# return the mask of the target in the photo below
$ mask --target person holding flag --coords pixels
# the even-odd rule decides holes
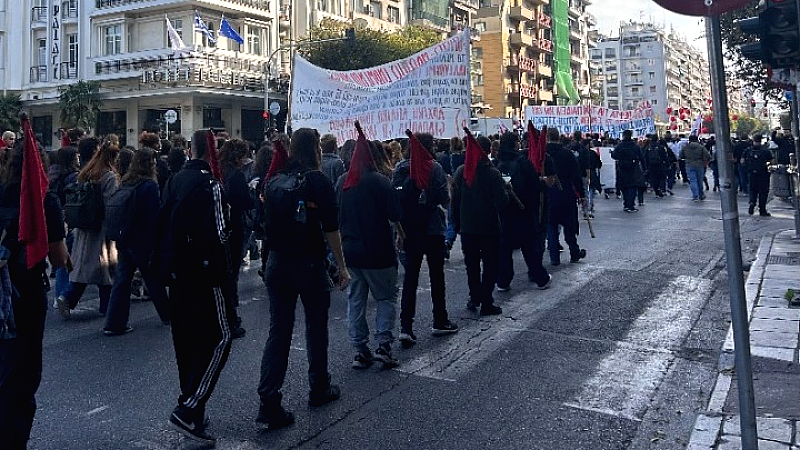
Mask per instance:
[[[42,377],[42,344],[47,306],[47,299],[44,281],[46,257],[54,267],[65,267],[68,263],[69,257],[64,239],[65,235],[61,205],[56,194],[47,190],[48,183],[37,144],[27,115],[23,113],[20,118],[24,137],[8,150],[6,168],[0,181],[0,253],[0,359],[0,433],[3,449],[26,449],[36,410],[35,395]],[[11,295],[15,287],[18,295]]]
[[[436,336],[454,333],[459,327],[449,319],[446,307],[444,261],[446,251],[445,238],[445,221],[444,212],[450,204],[450,198],[447,178],[441,165],[434,161],[432,151],[434,144],[434,137],[427,133],[415,134],[407,130],[409,141],[408,157],[399,163],[392,174],[392,184],[399,194],[402,211],[402,226],[405,233],[405,238],[398,237],[399,246],[405,251],[404,276],[400,316],[401,330],[399,338],[404,347],[408,347],[416,343],[416,336],[413,332],[413,322],[416,310],[416,301],[419,278],[423,257],[427,259],[431,288],[431,298],[433,305],[433,322],[432,333]]]
[[[376,170],[374,154],[383,150],[367,140],[357,120],[355,126],[358,133],[355,150],[348,172],[339,178],[336,187],[339,206],[339,220],[343,249],[352,278],[348,294],[348,318],[350,339],[356,353],[351,367],[358,369],[368,368],[374,360],[382,362],[385,369],[399,365],[391,352],[396,318],[396,305],[398,292],[397,281],[398,269],[392,234],[392,224],[394,224],[397,234],[403,236],[402,228],[397,225],[401,215],[399,202],[389,179]],[[375,300],[377,307],[375,322],[375,338],[378,344],[374,357],[369,348],[369,328],[367,322],[367,302],[370,292]]]
[[[480,315],[496,315],[502,313],[502,309],[494,304],[492,293],[497,280],[499,257],[501,224],[499,214],[510,202],[508,187],[501,174],[490,162],[488,156],[491,149],[491,143],[488,138],[481,136],[474,138],[469,129],[465,127],[466,139],[466,151],[465,164],[456,171],[452,193],[454,228],[461,235],[462,248],[467,273],[470,299],[467,304],[468,310],[475,311],[480,307]],[[481,273],[481,263],[483,263],[483,273]]]

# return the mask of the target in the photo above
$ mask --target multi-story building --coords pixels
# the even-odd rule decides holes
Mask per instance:
[[[474,57],[482,61],[483,75],[473,86],[473,90],[486,106],[485,115],[521,118],[527,105],[536,105],[553,101],[553,44],[551,36],[552,20],[547,7],[549,0],[511,0],[504,2],[497,0],[482,0],[474,25],[481,33],[480,42],[474,43]]]
[[[263,138],[264,81],[268,57],[275,46],[274,19],[277,9],[271,0],[208,0],[204,1],[114,0],[14,0],[14,15],[6,8],[0,19],[4,32],[1,63],[3,68],[0,81],[5,91],[20,92],[25,108],[30,112],[35,131],[46,146],[51,146],[60,126],[58,102],[60,89],[78,80],[99,81],[101,86],[100,96],[103,101],[96,132],[100,134],[117,133],[123,142],[135,143],[141,130],[168,130],[190,135],[193,130],[203,127],[223,128],[233,137],[259,141]],[[223,16],[245,41],[241,44],[216,34]],[[166,19],[170,21],[186,48],[178,53],[172,50]],[[201,17],[211,31],[209,37],[192,29],[196,13]],[[168,126],[164,120],[164,112],[170,109],[178,111],[178,121]],[[8,6],[12,0],[0,0]]]
[[[635,109],[646,100],[652,105],[657,124],[664,126],[675,124],[678,131],[688,131],[697,115],[707,109],[710,90],[710,79],[708,73],[708,65],[702,55],[674,33],[665,33],[663,29],[650,24],[630,23],[622,26],[619,37],[601,37],[596,49],[591,49],[590,58],[595,64],[598,81],[593,85],[600,89],[600,97],[603,106],[614,109]],[[671,111],[689,110],[683,116],[670,119],[667,109]]]
[[[591,0],[569,0],[568,17],[570,57],[570,75],[582,103],[589,104],[591,98],[590,85],[591,72],[589,65],[589,50],[596,47],[596,34],[590,34],[590,30],[597,25],[595,17],[585,9],[591,4]],[[561,92],[557,92],[558,99],[564,97]]]

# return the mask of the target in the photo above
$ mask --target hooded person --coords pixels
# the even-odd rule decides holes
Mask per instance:
[[[514,249],[520,248],[528,270],[527,276],[529,281],[535,283],[539,289],[547,289],[550,285],[551,277],[541,264],[544,250],[540,237],[545,228],[539,221],[540,204],[543,187],[539,174],[527,155],[519,152],[519,141],[515,133],[507,132],[501,135],[496,167],[510,183],[512,190],[518,201],[514,202],[500,212],[502,228],[500,243],[500,262],[497,283],[498,291],[508,291],[514,275],[513,256]]]
[[[494,315],[502,313],[502,309],[494,304],[493,293],[498,271],[501,224],[499,214],[509,203],[510,199],[507,186],[500,172],[493,166],[488,157],[491,147],[491,142],[481,135],[476,140],[469,130],[465,128],[466,138],[465,164],[457,170],[454,179],[452,196],[454,225],[457,232],[461,234],[461,240],[468,280],[470,301],[466,304],[469,310],[476,311],[479,306],[481,315]],[[481,262],[484,268],[481,272]]]
[[[570,255],[570,262],[575,263],[586,256],[586,250],[579,247],[577,237],[579,231],[577,201],[585,208],[586,204],[586,191],[583,186],[582,175],[578,162],[572,152],[559,143],[560,138],[558,129],[550,128],[547,133],[546,152],[552,159],[555,166],[559,182],[549,188],[548,244],[551,264],[556,265],[560,264],[559,244],[559,229],[563,230],[564,240],[568,244]]]
[[[339,207],[339,222],[343,250],[351,276],[350,286],[348,292],[348,317],[350,341],[355,353],[352,364],[353,368],[362,369],[370,366],[374,360],[379,361],[386,367],[398,366],[398,362],[392,355],[391,347],[393,342],[398,291],[397,282],[398,269],[391,224],[399,222],[400,216],[399,202],[389,179],[376,170],[374,153],[381,150],[366,139],[357,122],[358,137],[348,172],[339,178],[336,188]],[[367,321],[367,303],[370,292],[376,303],[375,334],[377,345],[374,356],[369,347],[369,327]]]
[[[446,227],[444,213],[450,204],[447,176],[441,165],[433,160],[433,136],[426,133],[413,133],[407,129],[409,140],[408,158],[400,162],[395,169],[392,176],[392,183],[398,193],[402,210],[402,217],[401,221],[405,235],[399,239],[405,254],[403,289],[401,300],[401,323],[400,340],[405,348],[415,344],[417,338],[413,330],[420,270],[423,258],[427,259],[429,271],[433,309],[433,323],[432,334],[436,336],[456,332],[458,328],[456,324],[449,320],[446,306],[445,291],[444,261],[446,250],[445,237]]]

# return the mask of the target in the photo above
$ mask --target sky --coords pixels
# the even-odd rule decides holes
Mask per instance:
[[[586,9],[597,18],[597,28],[602,34],[618,36],[619,32],[619,24],[630,20],[648,22],[663,25],[666,30],[673,28],[680,34],[684,35],[689,43],[700,50],[705,50],[705,42],[702,38],[705,31],[705,26],[702,18],[680,15],[664,9],[651,0],[591,0],[594,2]]]

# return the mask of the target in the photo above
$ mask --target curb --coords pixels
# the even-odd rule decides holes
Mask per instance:
[[[724,343],[718,364],[719,373],[705,412],[698,414],[686,450],[708,450],[715,446],[722,429],[725,418],[722,411],[730,390],[735,366],[733,332],[733,327],[731,323]],[[768,258],[775,238],[782,231],[770,236],[762,237],[755,259],[752,264],[745,285],[746,309],[749,323],[765,272]]]

